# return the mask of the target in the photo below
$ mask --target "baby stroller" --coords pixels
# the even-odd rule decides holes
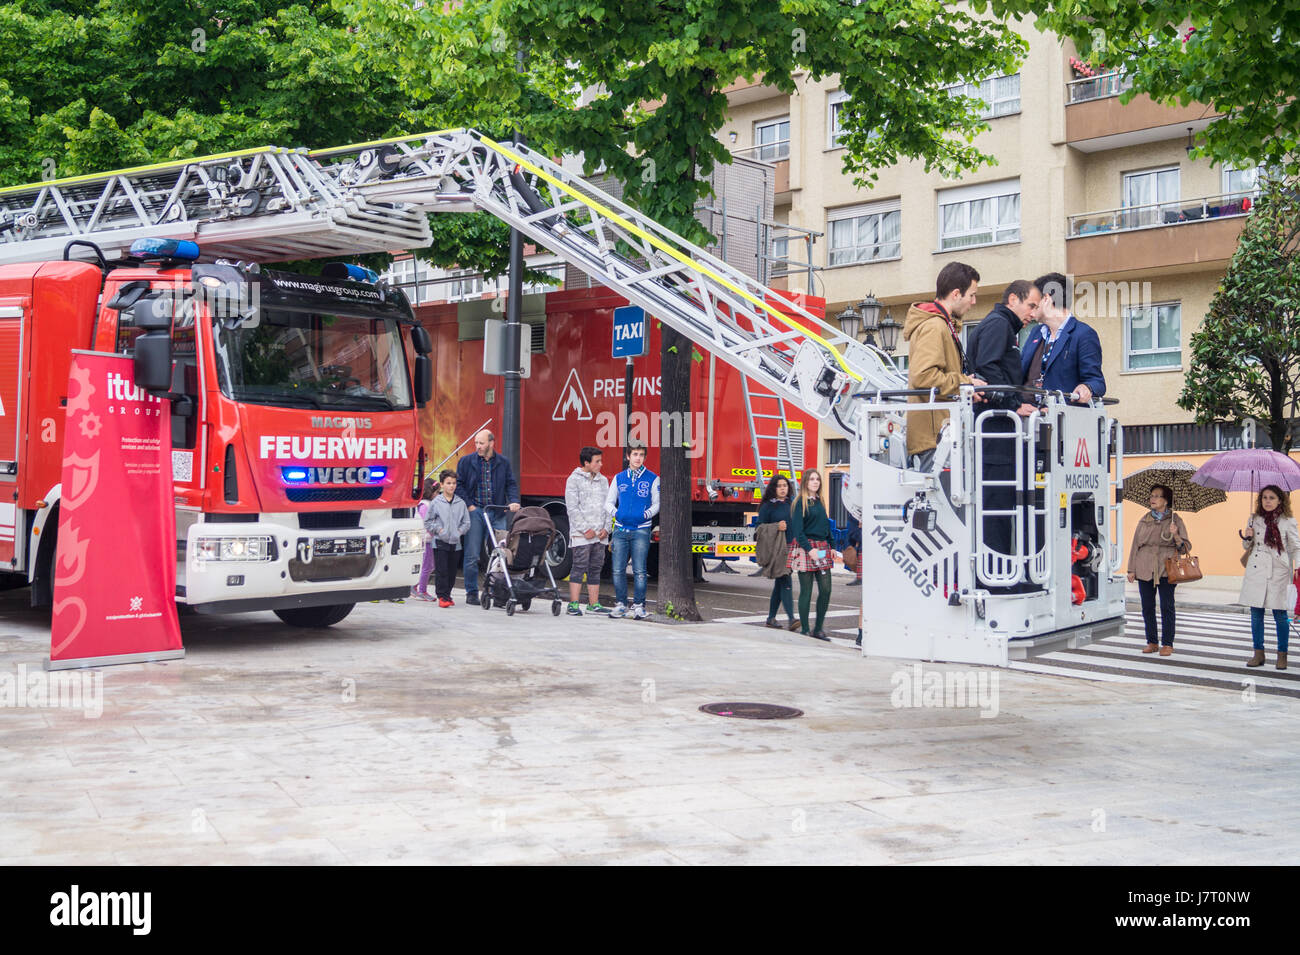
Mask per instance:
[[[542,507],[524,507],[515,513],[513,521],[506,532],[495,532],[484,507],[483,520],[488,523],[490,538],[494,544],[488,561],[485,584],[481,596],[481,606],[486,610],[494,605],[505,608],[507,615],[513,615],[517,606],[527,611],[534,599],[551,600],[551,614],[559,616],[562,606],[559,591],[545,557],[557,533],[556,527],[549,513]]]

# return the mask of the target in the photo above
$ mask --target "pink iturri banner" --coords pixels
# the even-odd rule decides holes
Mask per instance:
[[[132,359],[122,355],[76,351],[69,378],[55,574],[50,669],[175,659],[184,656],[175,603],[176,555],[169,403],[135,388]]]

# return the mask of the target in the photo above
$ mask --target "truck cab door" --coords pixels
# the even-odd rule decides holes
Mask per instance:
[[[20,390],[24,343],[23,338],[24,308],[20,305],[7,303],[0,299],[0,569],[9,568],[17,554],[17,511],[15,502],[17,488],[22,406]]]

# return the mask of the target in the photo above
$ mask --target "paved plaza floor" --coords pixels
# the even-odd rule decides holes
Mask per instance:
[[[1297,700],[1240,690],[1071,678],[1038,673],[863,658],[849,647],[734,623],[682,625],[504,612],[408,602],[365,604],[329,631],[294,631],[268,614],[182,620],[188,656],[182,661],[101,669],[102,712],[33,705],[0,707],[0,862],[9,864],[408,863],[1288,863],[1300,858]],[[37,674],[48,651],[48,625],[13,593],[0,598],[0,675]],[[799,719],[762,722],[707,716],[697,708],[712,701],[758,701],[799,707]]]

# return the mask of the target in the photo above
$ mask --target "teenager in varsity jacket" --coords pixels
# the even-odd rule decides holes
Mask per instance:
[[[614,521],[611,542],[613,564],[612,571],[617,603],[610,617],[628,616],[626,571],[629,555],[632,561],[634,581],[634,598],[630,613],[634,620],[648,617],[644,604],[647,577],[646,566],[651,530],[660,505],[660,478],[644,466],[646,454],[645,445],[633,442],[629,451],[629,468],[613,476],[606,498],[605,511]]]

